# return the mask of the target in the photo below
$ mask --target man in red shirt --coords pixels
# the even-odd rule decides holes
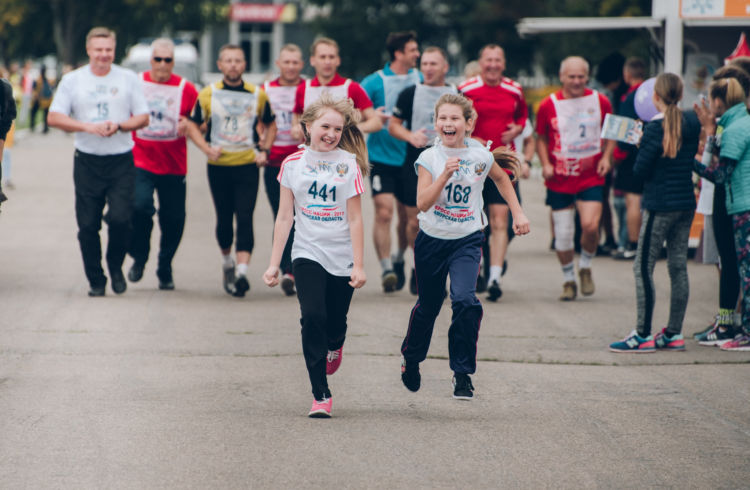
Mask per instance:
[[[612,112],[611,104],[605,96],[586,87],[589,75],[589,65],[582,57],[567,57],[561,64],[559,76],[562,84],[562,90],[542,100],[537,116],[537,151],[542,163],[547,193],[546,204],[551,207],[554,227],[555,247],[564,275],[563,293],[559,300],[567,301],[574,300],[577,295],[574,260],[575,209],[577,209],[582,227],[579,272],[582,295],[592,295],[595,289],[591,273],[591,262],[596,253],[598,242],[599,223],[602,211],[604,177],[610,169],[609,156],[614,142],[607,140],[604,146],[600,136],[602,123],[606,114]]]
[[[199,94],[192,83],[171,72],[174,67],[174,43],[169,39],[162,38],[152,42],[151,70],[140,74],[143,91],[151,113],[149,126],[133,132],[134,145],[133,154],[136,170],[134,210],[132,220],[133,230],[129,252],[134,261],[128,273],[129,281],[136,282],[141,279],[149,255],[153,216],[156,212],[153,196],[155,190],[159,200],[159,224],[162,233],[156,273],[159,281],[159,289],[166,290],[174,289],[171,263],[180,242],[184,228],[185,216],[187,158],[186,138],[187,118]]]
[[[276,61],[276,65],[280,71],[280,76],[274,80],[265,83],[261,88],[266,92],[273,111],[276,115],[277,134],[269,153],[269,160],[263,170],[263,174],[266,192],[275,218],[278,212],[280,195],[280,187],[277,177],[284,159],[289,155],[297,151],[300,144],[304,142],[302,138],[293,138],[292,133],[292,122],[297,90],[300,85],[304,85],[305,81],[301,76],[304,63],[301,50],[296,44],[288,44],[283,46]],[[282,256],[280,267],[282,272],[281,287],[286,295],[295,295],[295,285],[291,267],[291,251],[294,229],[292,229]]]
[[[383,124],[381,119],[373,107],[373,103],[359,84],[348,78],[344,78],[337,73],[340,61],[338,44],[331,38],[317,38],[311,46],[310,64],[315,69],[316,75],[313,79],[299,85],[296,94],[292,127],[292,136],[297,139],[302,139],[303,135],[300,123],[300,117],[306,107],[319,98],[322,93],[328,93],[335,98],[349,97],[355,106],[362,114],[362,119],[357,128],[364,133],[373,133],[381,130]]]
[[[479,61],[480,75],[469,79],[459,86],[459,90],[468,98],[472,100],[478,115],[475,128],[472,133],[472,137],[484,144],[491,140],[490,149],[506,145],[514,150],[513,141],[523,130],[528,114],[528,110],[520,84],[502,75],[506,66],[504,50],[496,44],[488,44],[480,50]],[[489,250],[490,272],[487,280],[489,299],[495,301],[503,294],[500,285],[502,269],[509,241],[508,231],[509,208],[492,181],[487,180],[483,190],[483,200],[488,209],[490,228]]]

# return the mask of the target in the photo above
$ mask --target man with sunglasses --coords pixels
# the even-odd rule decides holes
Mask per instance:
[[[161,236],[156,273],[160,290],[174,290],[172,262],[182,236],[185,220],[187,153],[186,137],[188,118],[199,94],[192,83],[173,73],[174,63],[174,42],[168,38],[159,38],[151,44],[151,69],[140,74],[141,85],[150,111],[150,122],[148,126],[133,132],[134,145],[133,153],[136,170],[135,183],[135,196],[132,223],[133,229],[132,238],[128,252],[134,261],[128,273],[128,279],[132,282],[140,282],[149,256],[153,217],[156,212],[154,204],[154,191],[158,194],[159,209],[158,213]]]
[[[130,133],[147,125],[149,121],[149,111],[136,74],[113,63],[116,43],[114,31],[103,27],[95,27],[87,35],[86,48],[90,63],[67,74],[62,79],[55,94],[48,117],[49,126],[75,133],[74,174],[76,220],[78,225],[78,237],[86,275],[90,285],[89,296],[104,296],[107,280],[101,264],[102,253],[99,233],[102,219],[108,224],[108,241],[106,255],[112,290],[121,295],[128,288],[121,268],[130,242],[135,174],[132,149],[134,144]],[[106,204],[107,214],[102,216]]]

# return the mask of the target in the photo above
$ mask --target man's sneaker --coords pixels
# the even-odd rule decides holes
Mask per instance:
[[[393,262],[393,271],[396,275],[397,279],[395,289],[397,291],[401,290],[405,284],[405,273],[404,269],[406,264],[402,261],[400,262]]]
[[[387,270],[382,273],[381,279],[382,285],[384,292],[391,292],[395,291],[395,287],[398,281],[398,278],[396,274],[393,270]]]
[[[406,360],[402,358],[401,371],[401,378],[403,383],[406,388],[413,392],[418,391],[421,385],[421,376],[419,370],[419,364],[415,363],[414,365],[410,364],[407,366]]]
[[[125,292],[127,288],[127,284],[124,276],[120,268],[116,270],[110,270],[111,287],[113,291],[117,294],[121,294]]]
[[[721,346],[721,350],[728,351],[750,351],[750,336],[746,334],[742,334],[729,341],[722,344]]]
[[[694,339],[698,340],[705,337],[706,334],[715,328],[719,325],[719,320],[720,316],[716,314],[714,321],[701,331],[694,333],[693,336]]]
[[[627,337],[620,341],[610,344],[609,350],[613,352],[622,353],[628,352],[633,353],[650,353],[655,352],[655,343],[652,335],[644,338],[638,335],[634,329]]]
[[[637,251],[637,244],[635,245],[629,243],[623,250],[619,250],[611,256],[616,260],[632,260],[635,258]]]
[[[582,295],[587,296],[593,295],[595,291],[594,283],[592,277],[591,268],[581,268],[579,271],[579,275],[581,287],[581,291]]]
[[[488,289],[488,294],[487,299],[494,302],[502,296],[502,290],[499,284],[496,280],[493,280],[490,285]]]
[[[343,347],[332,351],[330,349],[327,354],[326,361],[326,375],[333,375],[339,368],[341,364],[342,360],[342,351]]]
[[[487,291],[487,282],[484,276],[480,274],[480,275],[477,276],[476,289],[476,293],[481,293]]]
[[[235,266],[233,262],[232,265],[228,267],[223,267],[223,286],[226,292],[231,295],[234,295],[235,291],[235,280],[236,282],[235,273]]]
[[[250,285],[245,275],[239,275],[236,280],[234,284],[234,290],[235,288],[234,297],[244,297],[246,292],[250,289]]]
[[[454,390],[453,397],[454,399],[467,400],[472,400],[474,388],[469,375],[461,373],[455,373],[452,382]]]
[[[685,344],[683,334],[676,334],[670,337],[666,332],[666,327],[654,337],[654,342],[656,349],[661,350],[681,351],[685,351]]]
[[[412,268],[409,287],[411,295],[417,295],[418,293],[417,278],[416,273],[414,268]]]
[[[286,296],[291,296],[296,294],[294,276],[288,273],[284,273],[281,279],[280,286],[282,290]]]
[[[717,325],[715,328],[696,339],[700,345],[709,346],[718,345],[720,346],[728,341],[733,340],[736,335],[735,330],[731,327],[724,327]]]
[[[132,282],[137,282],[141,280],[143,276],[145,264],[140,263],[136,261],[132,265],[128,273],[128,279]]]
[[[559,298],[560,301],[571,301],[576,299],[577,295],[577,285],[575,281],[568,281],[563,284],[563,292]]]
[[[311,418],[330,418],[332,415],[332,397],[325,397],[320,400],[313,400],[312,406],[310,411],[308,415]]]
[[[87,295],[90,297],[101,297],[105,296],[106,292],[106,282],[104,285],[98,286],[91,285]]]

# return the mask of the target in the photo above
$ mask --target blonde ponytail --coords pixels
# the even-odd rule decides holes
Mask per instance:
[[[664,152],[663,156],[670,158],[675,158],[681,146],[682,118],[682,114],[678,104],[682,97],[683,89],[683,85],[680,77],[672,73],[663,73],[657,77],[654,87],[654,91],[667,107],[664,113],[664,119],[663,123],[664,133],[662,144]]]

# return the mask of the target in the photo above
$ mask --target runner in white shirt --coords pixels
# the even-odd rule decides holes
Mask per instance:
[[[305,135],[305,148],[285,159],[278,177],[281,187],[279,209],[276,220],[270,265],[262,278],[271,287],[278,284],[279,266],[290,229],[295,223],[295,235],[292,253],[292,264],[301,311],[303,351],[314,397],[309,417],[330,417],[332,404],[327,378],[339,368],[347,327],[346,318],[354,289],[362,287],[366,280],[363,265],[364,236],[361,207],[361,195],[364,191],[363,176],[368,172],[367,151],[364,138],[357,126],[359,114],[348,99],[336,99],[324,94],[303,112],[301,120]]]
[[[107,207],[108,241],[106,256],[113,291],[119,295],[126,290],[127,285],[121,269],[130,241],[130,225],[134,199],[135,171],[132,149],[134,144],[130,132],[147,126],[149,122],[149,110],[136,73],[113,64],[115,49],[115,33],[107,28],[96,27],[89,32],[86,39],[86,47],[90,63],[64,76],[59,85],[50,108],[48,125],[75,133],[74,181],[76,217],[79,230],[78,235],[86,275],[90,285],[89,296],[104,296],[107,279],[101,266],[101,244],[99,234],[105,203]]]
[[[491,153],[480,143],[468,138],[467,132],[474,124],[472,102],[461,94],[443,94],[435,105],[435,126],[440,142],[420,155],[415,164],[418,174],[417,206],[419,210],[420,231],[415,242],[415,262],[418,285],[418,300],[411,312],[407,334],[402,344],[402,381],[409,390],[417,391],[422,383],[418,365],[426,358],[434,325],[444,299],[446,280],[450,274],[450,294],[453,312],[449,334],[449,351],[450,367],[454,374],[454,399],[472,399],[474,389],[469,375],[475,373],[478,334],[482,315],[482,307],[475,293],[485,226],[488,221],[483,211],[482,191],[486,178],[490,177],[507,203],[513,216],[515,234],[522,235],[529,232],[529,223],[521,208],[509,177],[502,167],[511,168],[517,173],[517,160],[513,152],[500,148]]]

